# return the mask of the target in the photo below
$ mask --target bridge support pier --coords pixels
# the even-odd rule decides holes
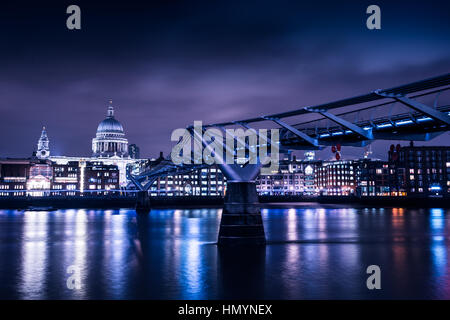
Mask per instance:
[[[148,192],[146,191],[138,191],[137,193],[136,206],[136,212],[139,214],[143,214],[141,213],[147,214],[149,213],[151,208],[150,201],[150,197]]]
[[[227,189],[224,201],[224,205],[221,220],[218,241],[218,245],[222,246],[235,245],[264,245],[266,242],[264,228],[261,215],[255,182],[237,182],[229,181],[227,184]]]

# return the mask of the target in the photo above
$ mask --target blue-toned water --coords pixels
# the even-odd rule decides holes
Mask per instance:
[[[149,216],[137,216],[133,210],[63,210],[51,212],[0,210],[0,299],[238,299],[242,298],[295,299],[427,298],[450,299],[450,228],[449,211],[442,209],[360,208],[344,206],[321,206],[303,203],[296,208],[266,209],[262,211],[268,246],[259,249],[246,248],[219,250],[215,243],[217,238],[221,209],[179,210],[152,210]],[[366,267],[373,264],[381,267],[381,290],[368,290],[366,286]],[[77,269],[81,287],[69,290],[67,281],[73,274],[67,272],[70,265]]]

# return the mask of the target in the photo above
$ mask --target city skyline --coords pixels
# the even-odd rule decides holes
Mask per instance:
[[[376,140],[367,146],[365,147],[352,147],[346,146],[341,149],[347,149],[359,150],[352,154],[341,153],[341,160],[353,160],[367,158],[372,159],[387,160],[388,156],[389,147],[393,145],[399,145],[402,147],[410,146],[412,142],[416,146],[446,146],[450,145],[445,143],[440,145],[436,144],[436,140],[441,140],[445,134],[449,134],[447,132],[429,141],[411,141],[410,142],[403,140]],[[92,143],[90,144],[91,152],[87,152],[80,154],[60,154],[53,149],[51,143],[52,139],[51,137],[47,139],[47,147],[51,152],[53,157],[65,157],[63,156],[73,157],[90,158],[92,155]],[[336,160],[331,147],[327,147],[323,150],[314,151],[315,156],[313,157],[317,160],[331,161]],[[28,158],[35,155],[38,151],[41,138],[37,139],[30,154],[11,156],[0,154],[0,158]],[[307,151],[297,150],[290,150],[291,154],[295,155],[300,159],[306,159],[310,156],[305,153],[311,153]],[[378,156],[373,154],[373,145],[377,145],[383,144],[384,149],[379,149]],[[161,155],[162,150],[154,153],[151,156],[142,158],[154,159]],[[42,126],[40,136],[44,131],[47,136],[48,127]],[[286,154],[281,153],[279,160],[281,160],[286,157]],[[137,145],[132,142],[131,141],[128,146]],[[109,107],[112,103],[112,100],[109,100]],[[91,136],[95,137],[95,133]]]
[[[97,121],[102,118],[108,99],[113,100],[129,141],[140,146],[142,157],[156,157],[161,150],[167,155],[171,148],[170,134],[173,129],[185,127],[194,121],[219,122],[289,110],[305,105],[321,103],[439,75],[450,70],[448,35],[450,31],[447,3],[442,4],[444,9],[436,10],[429,4],[414,4],[404,1],[393,3],[380,1],[383,14],[383,29],[372,32],[365,27],[365,2],[346,6],[320,0],[314,4],[288,4],[276,7],[270,2],[229,4],[200,2],[190,5],[182,2],[145,4],[133,3],[108,5],[79,3],[82,13],[82,30],[70,31],[65,28],[65,3],[58,6],[30,5],[23,11],[5,4],[2,20],[5,27],[0,30],[8,45],[0,54],[2,73],[0,77],[2,99],[0,106],[2,115],[0,134],[11,138],[0,140],[1,156],[29,156],[34,149],[42,126],[47,127],[54,155],[89,155],[90,145]],[[391,142],[374,142],[373,157],[384,159]],[[364,153],[361,148],[344,147],[342,157],[355,158]],[[448,145],[447,133],[421,145]],[[333,156],[328,148],[317,154],[319,158],[326,159]]]

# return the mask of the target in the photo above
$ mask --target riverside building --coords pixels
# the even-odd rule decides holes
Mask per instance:
[[[358,160],[355,164],[356,170],[356,194],[361,197],[374,196],[399,196],[403,195],[391,190],[391,184],[393,177],[390,173],[390,167],[387,161],[368,159],[366,158]]]
[[[158,178],[150,189],[150,195],[153,196],[224,196],[226,189],[226,179],[220,170],[215,164],[206,168],[200,169],[181,175],[175,175]]]
[[[257,192],[262,195],[301,195],[310,192],[314,190],[312,174],[312,167],[310,163],[298,160],[297,160],[295,156],[291,159],[290,154],[288,157],[279,161],[279,168],[278,172],[270,175],[259,175],[256,180]]]
[[[351,160],[339,161],[325,161],[317,163],[315,178],[315,183],[316,189],[320,195],[329,196],[347,196],[355,194],[356,186],[356,166],[355,161]]]
[[[0,197],[41,196],[74,196],[82,194],[107,194],[116,193],[119,188],[119,171],[116,165],[105,165],[100,162],[84,162],[80,164],[78,161],[72,161],[65,164],[58,164],[47,159],[28,158],[30,159],[0,159]]]
[[[7,159],[0,159],[0,197],[13,196],[25,196],[27,188],[27,180],[29,176],[30,160],[28,159]]]
[[[412,195],[418,197],[439,197],[450,196],[450,147],[438,146],[414,146],[412,143],[410,146],[393,148],[392,145],[389,154],[389,163],[396,168],[396,182],[408,195]]]

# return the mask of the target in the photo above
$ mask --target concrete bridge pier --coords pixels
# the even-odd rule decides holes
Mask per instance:
[[[263,245],[266,243],[264,230],[255,182],[228,182],[220,226],[218,241],[218,245]]]
[[[138,191],[137,193],[136,206],[136,212],[139,214],[147,214],[150,212],[151,208],[150,197],[148,191]]]

